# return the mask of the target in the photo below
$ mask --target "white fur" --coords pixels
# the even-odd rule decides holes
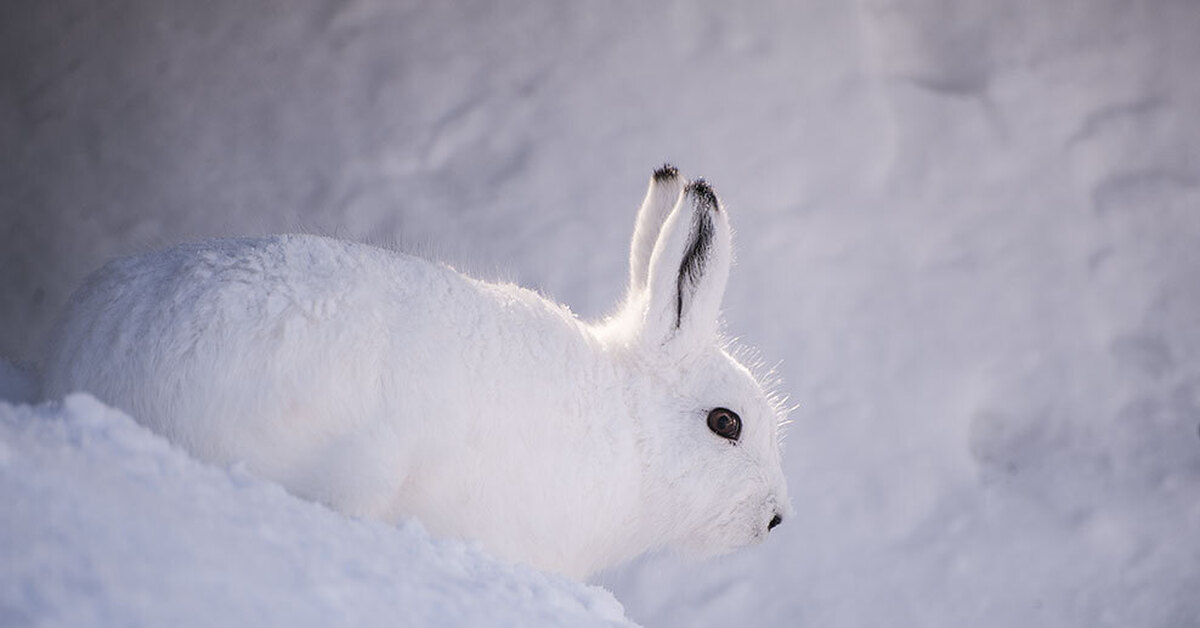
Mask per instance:
[[[45,364],[47,397],[82,389],[125,411],[201,459],[224,463],[242,461],[256,473],[346,513],[390,521],[415,515],[435,534],[477,540],[497,555],[580,578],[650,550],[670,546],[712,555],[764,539],[773,515],[788,516],[788,506],[778,447],[780,413],[751,373],[724,351],[717,330],[718,311],[732,253],[725,210],[706,203],[676,175],[652,181],[634,233],[629,294],[619,314],[595,326],[579,321],[569,310],[521,287],[481,282],[439,265],[371,246],[306,235],[207,241],[111,262],[86,280],[69,305]],[[679,281],[681,261],[705,215],[713,228],[700,273]],[[718,405],[739,412],[745,425],[735,445],[707,429],[707,412]]]

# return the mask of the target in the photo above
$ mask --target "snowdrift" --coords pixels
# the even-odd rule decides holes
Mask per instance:
[[[117,411],[79,393],[59,402],[36,406],[0,404],[0,625],[115,626],[629,626],[621,606],[608,592],[517,566],[502,564],[463,544],[431,539],[417,523],[393,527],[351,519],[292,496],[237,469],[220,469],[199,464]]]

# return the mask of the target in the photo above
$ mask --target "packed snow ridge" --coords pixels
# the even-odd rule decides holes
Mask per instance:
[[[295,496],[238,468],[222,468],[201,464],[121,413],[82,393],[36,407],[0,402],[0,552],[0,625],[119,626],[630,626],[619,603],[605,590],[493,559],[472,546],[433,539],[414,520],[392,526],[347,517]],[[10,390],[23,385],[9,367],[0,380]]]

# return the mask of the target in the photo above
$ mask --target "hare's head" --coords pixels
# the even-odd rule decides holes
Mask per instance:
[[[631,407],[644,457],[647,532],[663,544],[703,554],[717,554],[765,539],[767,532],[791,514],[779,454],[780,427],[784,414],[769,389],[727,351],[718,326],[721,303],[732,259],[731,232],[726,214],[711,187],[701,179],[686,183],[674,168],[666,166],[656,171],[637,221],[632,245],[630,284],[625,306],[604,329],[608,341],[625,349],[631,377]]]

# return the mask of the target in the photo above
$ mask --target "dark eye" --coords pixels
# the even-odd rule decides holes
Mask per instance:
[[[709,412],[707,422],[709,429],[716,434],[731,441],[737,441],[740,435],[742,425],[740,417],[734,412],[725,408],[715,408]]]

